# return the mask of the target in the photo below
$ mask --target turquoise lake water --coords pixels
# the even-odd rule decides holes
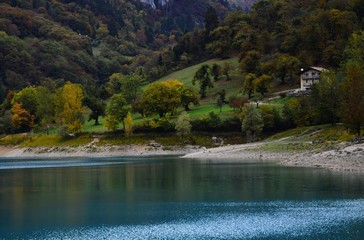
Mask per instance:
[[[364,239],[364,175],[349,173],[335,173],[318,169],[282,167],[273,163],[255,162],[238,163],[234,161],[201,161],[190,159],[183,159],[173,156],[162,157],[126,158],[56,159],[0,159],[0,239]]]

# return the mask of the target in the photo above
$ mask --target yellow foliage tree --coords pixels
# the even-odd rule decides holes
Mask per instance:
[[[107,115],[105,118],[105,121],[104,126],[110,131],[116,131],[118,128],[119,122],[115,116],[111,115]]]
[[[81,132],[83,127],[83,115],[84,109],[82,104],[84,96],[83,90],[80,85],[67,82],[62,89],[58,92],[57,107],[57,117],[59,124],[68,126],[67,127],[66,133],[73,134]]]
[[[131,135],[133,130],[133,120],[132,116],[130,112],[129,111],[126,118],[124,118],[125,132],[125,136],[128,138],[130,138]]]

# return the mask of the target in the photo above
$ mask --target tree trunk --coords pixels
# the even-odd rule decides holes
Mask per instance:
[[[95,119],[95,123],[94,126],[99,126],[100,125],[99,121],[99,117],[98,115]]]

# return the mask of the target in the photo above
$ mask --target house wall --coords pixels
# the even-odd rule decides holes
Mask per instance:
[[[320,79],[321,72],[316,70],[311,69],[302,73],[301,74],[301,88],[302,90],[306,90],[311,88],[311,85],[316,84]]]

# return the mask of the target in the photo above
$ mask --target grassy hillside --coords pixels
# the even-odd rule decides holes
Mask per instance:
[[[194,85],[192,83],[193,78],[195,73],[201,66],[206,64],[211,67],[214,64],[219,64],[222,68],[226,62],[230,65],[231,71],[230,75],[233,80],[227,81],[226,80],[225,76],[221,76],[221,80],[213,83],[215,87],[208,89],[206,98],[201,100],[200,103],[201,106],[196,107],[192,107],[192,109],[204,109],[206,108],[216,112],[220,109],[216,106],[216,109],[211,108],[211,104],[215,104],[217,97],[217,93],[223,89],[226,91],[227,96],[237,94],[241,91],[244,77],[239,70],[238,65],[238,58],[231,58],[222,60],[214,59],[194,65],[190,67],[174,72],[158,80],[158,81],[162,81],[170,79],[180,80],[185,86],[192,87],[198,92],[199,88],[198,84]],[[192,117],[195,111],[191,111]],[[226,108],[223,108],[224,111]]]
[[[220,108],[216,105],[217,99],[217,93],[223,89],[225,89],[227,96],[237,94],[241,91],[244,77],[239,70],[238,65],[238,58],[233,58],[222,60],[214,59],[194,65],[190,67],[174,72],[156,81],[164,81],[170,79],[175,79],[181,81],[186,86],[193,87],[198,92],[200,86],[192,84],[192,80],[196,71],[203,65],[207,64],[211,66],[214,64],[218,64],[222,66],[226,63],[230,63],[231,71],[230,75],[233,80],[227,81],[223,75],[220,80],[214,83],[214,88],[208,90],[206,99],[200,100],[200,106],[195,106],[191,105],[191,110],[189,113],[192,119],[197,119],[206,117],[210,112],[214,112],[220,115],[222,119],[224,119],[236,113],[228,105],[224,105],[220,114]],[[93,126],[93,121],[89,122],[85,122],[84,131],[89,132],[103,132],[107,130],[103,125],[97,126]],[[138,114],[134,114],[133,116],[135,124],[139,124],[143,118]],[[171,117],[173,120],[184,109],[181,107],[176,115]],[[104,119],[100,117],[100,124],[104,124]],[[148,88],[148,85],[143,88]],[[158,117],[154,116],[151,119]]]

